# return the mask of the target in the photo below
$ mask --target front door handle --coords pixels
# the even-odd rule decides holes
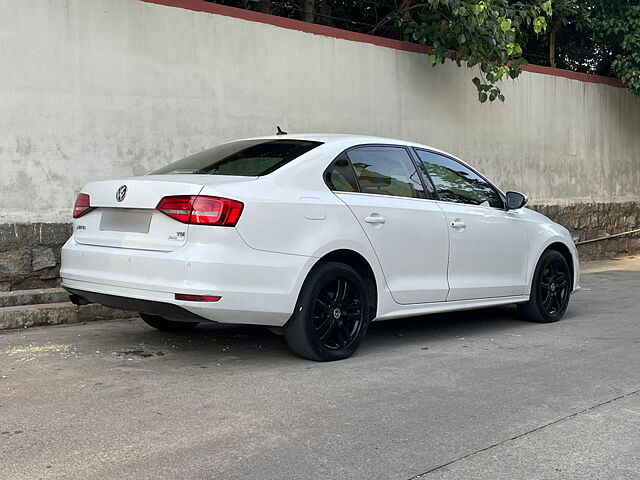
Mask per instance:
[[[385,223],[385,219],[381,216],[376,214],[372,214],[372,215],[365,217],[364,220],[366,223],[375,224],[383,224]]]
[[[455,229],[464,229],[466,228],[466,224],[460,219],[456,219],[450,222],[450,226]]]

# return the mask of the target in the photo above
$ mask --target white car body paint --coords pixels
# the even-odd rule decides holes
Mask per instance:
[[[411,146],[439,150],[400,140],[342,135],[290,135],[263,139],[294,139],[318,141],[324,143],[262,178],[188,174],[156,175],[89,183],[81,190],[90,196],[93,210],[74,221],[74,233],[62,249],[62,285],[68,289],[173,305],[213,322],[283,326],[292,314],[304,279],[323,256],[342,249],[357,253],[370,265],[377,287],[376,320],[524,302],[528,301],[533,274],[540,255],[551,244],[562,243],[573,257],[573,291],[580,287],[577,249],[567,229],[528,209],[511,210],[375,194],[332,192],[323,179],[324,171],[343,150],[366,144]],[[243,202],[244,209],[235,228],[181,223],[154,209],[163,196],[196,194],[228,198]],[[100,226],[111,211],[124,212],[143,223],[150,217],[148,232],[101,230]],[[194,302],[175,300],[175,293],[222,296],[219,302]],[[116,198],[116,191],[125,184],[128,194],[120,203]]]
[[[439,302],[446,300],[449,289],[447,278],[447,268],[449,252],[449,241],[445,217],[440,207],[432,200],[354,193],[337,193],[338,197],[345,202],[361,225],[372,245],[382,268],[391,296],[400,304]]]
[[[497,297],[527,294],[526,276],[528,265],[528,258],[522,254],[528,251],[528,235],[525,218],[526,212],[522,209],[507,211],[491,207],[442,202],[438,202],[445,214],[450,236],[448,277],[450,290],[446,300],[465,300],[478,298]]]

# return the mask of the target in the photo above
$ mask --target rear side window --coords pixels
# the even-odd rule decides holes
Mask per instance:
[[[405,148],[401,147],[381,146],[365,146],[349,150],[347,154],[350,159],[362,192],[367,193],[416,198],[428,198],[421,180],[411,158]]]
[[[152,172],[151,175],[172,174],[199,174],[245,176],[261,176],[269,174],[298,157],[321,145],[321,142],[282,139],[284,140],[248,140],[233,142],[217,146],[192,155]]]
[[[341,154],[327,170],[325,174],[325,180],[330,189],[334,191],[349,192],[358,192],[358,186],[355,178],[355,174],[345,153]]]

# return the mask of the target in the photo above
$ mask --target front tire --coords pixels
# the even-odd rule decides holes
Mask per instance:
[[[178,332],[191,330],[197,326],[199,322],[181,322],[168,320],[160,316],[142,313],[139,314],[143,321],[152,327],[162,331],[173,332]]]
[[[370,322],[370,304],[367,286],[358,272],[348,265],[335,262],[326,262],[314,268],[303,284],[293,315],[284,327],[284,336],[291,350],[300,357],[317,361],[331,361],[345,359],[352,355],[358,348]]]
[[[572,289],[571,270],[564,256],[555,250],[548,250],[543,253],[539,261],[534,274],[529,302],[518,305],[518,310],[522,317],[529,321],[540,323],[548,323],[555,322],[561,319],[565,313],[568,306]]]

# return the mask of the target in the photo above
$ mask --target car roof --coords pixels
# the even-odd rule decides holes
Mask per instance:
[[[349,143],[354,145],[363,144],[386,144],[410,146],[425,148],[448,155],[453,156],[447,152],[434,147],[414,142],[403,140],[384,137],[350,134],[324,133],[302,133],[300,134],[288,134],[265,136],[251,138],[246,140],[279,140],[288,139],[314,141],[321,142],[325,144],[338,143],[344,144]]]
[[[456,156],[448,152],[428,145],[397,139],[382,137],[362,135],[329,133],[327,134],[314,133],[306,134],[285,134],[251,138],[245,140],[281,140],[285,139],[302,140],[321,142],[326,145],[335,144],[340,144],[340,148],[351,148],[349,147],[365,144],[384,144],[405,146],[423,148],[452,158],[471,169],[483,178],[495,188],[504,195],[501,189],[470,165]]]

